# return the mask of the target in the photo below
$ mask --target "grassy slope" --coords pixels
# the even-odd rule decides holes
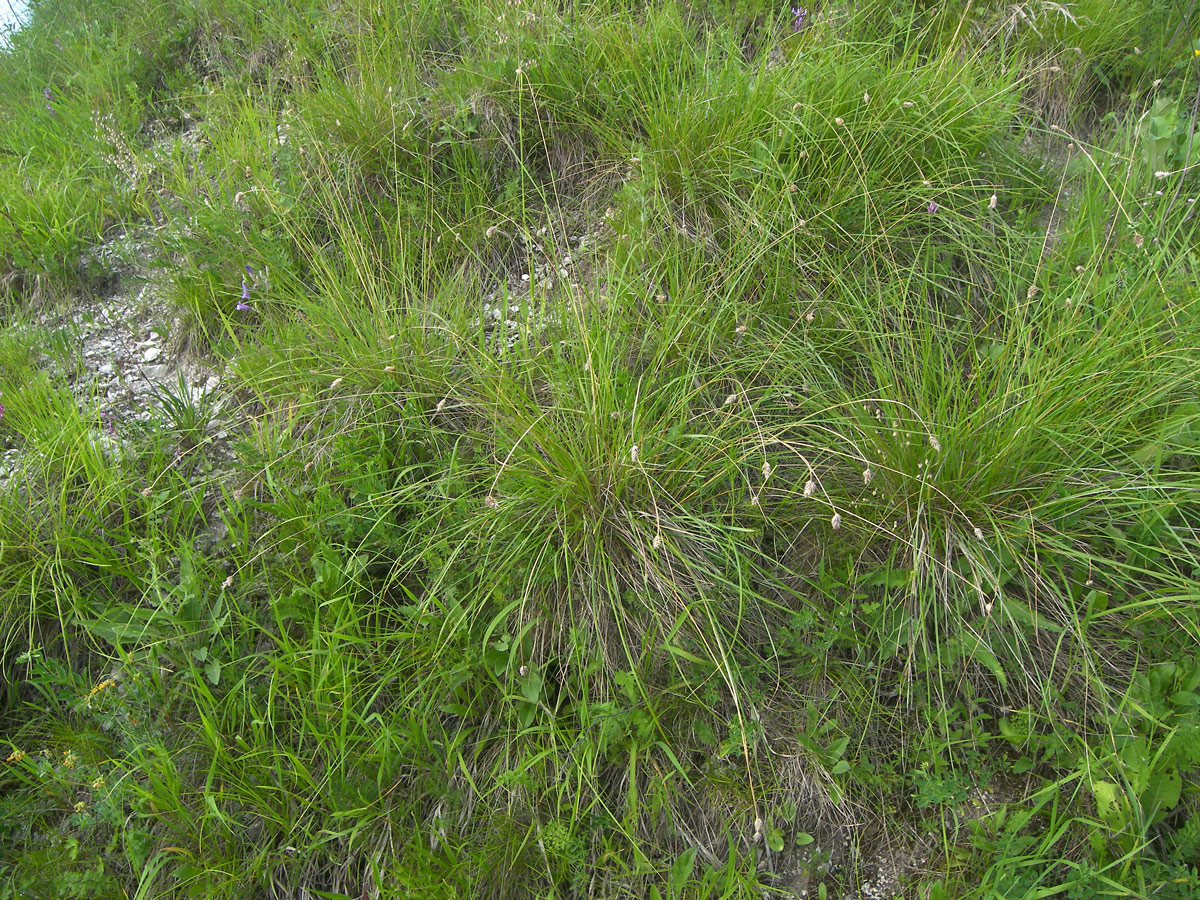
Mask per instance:
[[[1089,0],[1075,4],[810,7],[803,21],[765,3],[270,3],[165,0],[152,10],[45,0],[0,66],[0,404],[0,441],[21,449],[26,469],[0,495],[0,618],[7,764],[0,768],[0,897],[526,897],[858,896],[892,858],[903,871],[879,890],[911,897],[1197,896],[1200,858],[1200,714],[1198,322],[1191,100],[1200,79],[1182,10],[1141,0]],[[27,322],[65,297],[109,289],[112,275],[87,251],[107,235],[152,234],[185,324],[175,344],[228,366],[244,416],[234,470],[208,464],[207,409],[182,404],[115,458],[92,439],[102,424],[37,364],[50,338]],[[246,265],[251,309],[237,309]]]

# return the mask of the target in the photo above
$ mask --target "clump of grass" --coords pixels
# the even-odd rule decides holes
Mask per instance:
[[[537,1],[466,8],[276,5],[255,13],[208,4],[164,8],[169,29],[100,2],[89,14],[44,5],[1,63],[2,184],[12,188],[0,226],[7,305],[103,286],[77,262],[114,222],[153,221],[190,352],[223,364],[237,461],[208,460],[212,410],[181,387],[161,394],[165,415],[110,442],[40,362],[30,329],[0,335],[0,439],[22,459],[0,494],[0,626],[3,630],[3,888],[14,895],[388,895],[747,897],[785,891],[850,896],[894,862],[914,896],[1038,896],[1051,892],[1186,895],[1197,845],[1197,485],[1196,304],[1188,78],[1176,25],[1149,4],[780,10],[760,3],[555,6]],[[46,858],[69,834],[77,864],[49,873]]]

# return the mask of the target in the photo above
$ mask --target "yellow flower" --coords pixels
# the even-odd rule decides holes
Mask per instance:
[[[80,801],[74,804],[74,811],[77,813],[83,813],[86,809],[86,802]]]
[[[89,693],[88,698],[89,699],[99,693],[115,685],[116,681],[115,679],[110,677],[103,680],[93,687]]]
[[[74,768],[79,758],[74,751],[69,750],[65,752],[64,751],[63,762],[64,767],[69,768]]]
[[[26,754],[23,750],[16,749],[6,758],[6,762],[20,762],[25,758]]]

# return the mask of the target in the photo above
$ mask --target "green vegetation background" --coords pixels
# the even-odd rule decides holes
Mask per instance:
[[[388,2],[37,0],[31,23],[0,57],[0,440],[22,463],[0,494],[0,739],[0,897],[868,897],[1200,897],[1200,342],[1194,125],[1200,82],[1197,4],[1148,0],[813,4],[801,10],[754,0]],[[173,348],[223,367],[237,410],[232,466],[213,457],[212,404],[174,395],[149,428],[118,422],[121,453],[96,440],[106,424],[43,364],[72,352],[38,317],[122,286],[96,247],[124,234],[149,247],[178,314]]]

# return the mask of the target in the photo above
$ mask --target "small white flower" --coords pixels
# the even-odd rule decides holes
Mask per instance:
[[[329,385],[330,389],[335,389],[340,386],[343,380],[343,377],[338,377]]]
[[[806,483],[803,491],[803,495],[805,498],[809,498],[813,497],[816,491],[816,485],[815,480],[810,478]]]
[[[518,671],[520,676],[523,677],[528,674],[529,670],[527,665],[521,665]]]
[[[768,461],[763,463],[762,469],[761,469],[764,480],[769,478],[773,470],[771,465]]]
[[[988,208],[992,210],[996,209],[998,198],[997,194],[993,193],[989,199]]]
[[[831,526],[834,531],[840,529],[842,522],[842,518],[840,513],[835,513],[831,520]]]
[[[864,92],[863,99],[864,104],[868,104],[870,100],[870,96],[868,92]]]
[[[844,126],[845,123],[843,118],[839,117],[835,117],[835,124],[839,126]]]
[[[977,526],[973,528],[976,539],[980,540],[984,540],[984,534],[981,528]]]
[[[873,477],[873,472],[871,468],[867,467],[863,472],[863,482],[865,486],[869,486],[871,484]]]
[[[383,368],[384,373],[391,373],[395,371],[395,366],[389,365]]]
[[[1159,180],[1163,180],[1170,176],[1171,172],[1169,171],[1164,171],[1160,170],[1154,172],[1154,177]]]
[[[902,102],[902,107],[906,109],[914,107],[914,102],[907,100]]]
[[[723,405],[726,406],[731,405],[736,402],[736,394],[729,394],[725,399]]]

